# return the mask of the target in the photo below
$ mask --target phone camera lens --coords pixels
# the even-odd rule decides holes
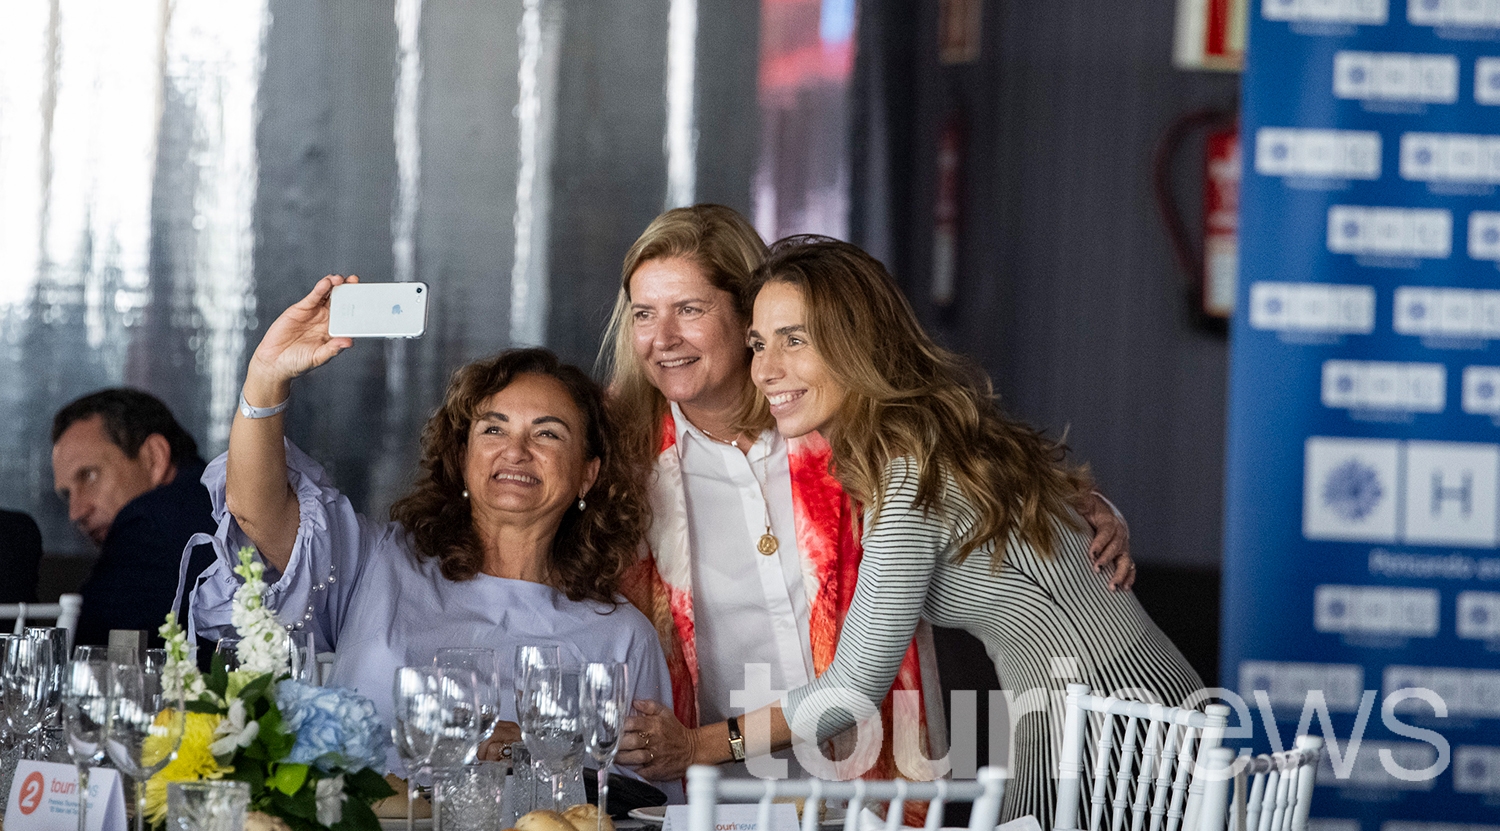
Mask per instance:
[[[422,288],[419,287],[415,290],[417,294],[423,293],[422,292]]]

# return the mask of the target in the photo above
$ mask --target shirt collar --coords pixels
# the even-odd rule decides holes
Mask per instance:
[[[675,449],[680,460],[684,451],[686,440],[690,437],[709,446],[730,447],[724,443],[713,439],[692,423],[681,410],[677,402],[670,402],[671,413],[673,418],[676,436]],[[773,453],[784,440],[776,430],[770,429],[761,432],[751,449],[748,458],[758,460],[768,454]]]

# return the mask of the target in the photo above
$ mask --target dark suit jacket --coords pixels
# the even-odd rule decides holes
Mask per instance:
[[[38,564],[43,554],[41,533],[33,518],[24,513],[0,510],[0,603],[35,602],[38,577]]]
[[[147,630],[154,645],[161,645],[157,632],[172,605],[184,546],[195,532],[212,533],[216,530],[209,494],[200,482],[205,463],[200,459],[179,466],[174,480],[132,500],[121,509],[110,528],[93,571],[80,590],[83,602],[75,644],[107,644],[110,629]],[[198,574],[213,561],[212,546],[200,544],[192,553],[187,585],[190,589]]]

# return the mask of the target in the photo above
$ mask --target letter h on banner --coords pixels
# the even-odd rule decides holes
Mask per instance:
[[[1311,436],[1306,442],[1303,531],[1307,539],[1436,545],[1458,545],[1493,549],[1500,544],[1500,525],[1497,521],[1497,498],[1500,494],[1500,445],[1450,442],[1375,440]]]

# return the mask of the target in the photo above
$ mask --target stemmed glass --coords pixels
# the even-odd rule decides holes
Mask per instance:
[[[174,699],[164,693],[160,674],[140,665],[113,665],[104,739],[109,757],[120,770],[135,781],[137,801],[135,830],[144,831],[147,780],[175,757],[181,741],[185,721],[184,702],[180,696]]]
[[[472,672],[475,679],[475,690],[480,721],[481,741],[491,735],[499,714],[499,663],[494,649],[480,647],[451,647],[438,649],[434,664],[439,668]]]
[[[394,744],[406,767],[407,797],[407,831],[414,831],[414,819],[413,808],[417,794],[417,775],[425,767],[432,752],[432,745],[427,733],[419,727],[431,718],[428,711],[436,706],[428,690],[428,683],[432,670],[426,667],[402,667],[397,669],[393,685],[393,695],[395,726],[393,730]]]
[[[427,668],[403,668],[398,671],[395,688],[398,730],[397,734],[398,752],[415,760],[421,760],[432,775],[434,800],[433,811],[435,831],[441,831],[441,780],[474,760],[480,738],[480,716],[475,690],[476,683],[473,672],[458,669],[431,667]],[[408,780],[409,803],[413,795],[412,775]],[[409,806],[408,821],[413,822]]]
[[[560,810],[563,799],[563,773],[581,760],[583,737],[579,716],[578,683],[575,677],[570,685],[560,667],[533,667],[525,675],[519,719],[523,740],[535,763],[539,764],[550,778],[553,809]]]
[[[85,831],[89,781],[89,768],[101,764],[105,757],[104,729],[107,722],[110,687],[110,666],[107,662],[87,661],[74,661],[66,666],[62,686],[62,712],[68,752],[78,771],[78,830]]]
[[[4,707],[12,735],[21,746],[23,755],[36,745],[35,737],[43,728],[50,705],[54,703],[57,682],[52,639],[28,633],[9,638],[2,668],[3,676]]]
[[[618,751],[629,701],[627,665],[616,662],[586,663],[580,677],[579,688],[579,712],[582,723],[584,751],[597,766],[599,831],[603,831],[603,821],[607,813],[608,771]]]

